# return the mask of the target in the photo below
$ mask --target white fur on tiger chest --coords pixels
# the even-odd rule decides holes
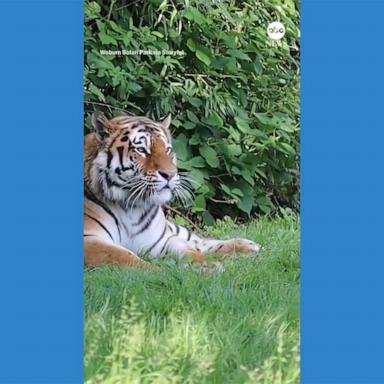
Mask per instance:
[[[158,250],[155,243],[165,235],[169,229],[167,227],[167,221],[161,207],[159,206],[152,206],[139,209],[132,209],[126,211],[118,205],[111,208],[117,219],[119,224],[119,231],[115,224],[116,229],[114,233],[116,239],[117,239],[116,243],[138,254],[142,254],[150,250],[150,256],[154,257],[158,256],[157,252]]]

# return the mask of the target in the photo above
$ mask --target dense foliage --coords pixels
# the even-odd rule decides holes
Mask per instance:
[[[212,216],[219,217],[274,212],[280,205],[298,209],[299,147],[299,18],[298,4],[293,0],[248,1],[228,0],[122,0],[98,0],[85,2],[85,90],[86,130],[90,129],[90,113],[95,109],[102,110],[110,117],[122,112],[159,118],[171,112],[173,116],[173,135],[180,168],[188,172],[199,183],[191,210],[208,224],[212,222]],[[182,55],[101,55],[100,50],[122,50],[183,51]],[[269,22],[280,20],[286,26],[286,36],[278,42],[269,39],[266,30]]]

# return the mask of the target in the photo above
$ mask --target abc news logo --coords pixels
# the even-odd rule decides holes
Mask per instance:
[[[279,22],[275,21],[275,22],[270,23],[267,28],[267,32],[270,39],[275,40],[280,40],[285,34],[285,28],[283,24]]]

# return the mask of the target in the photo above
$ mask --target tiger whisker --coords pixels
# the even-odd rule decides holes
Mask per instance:
[[[180,184],[179,188],[185,191],[191,195],[194,196],[195,194],[195,189],[190,186],[191,185]]]
[[[145,183],[143,182],[142,182],[131,192],[126,201],[126,206],[129,207],[129,204],[130,200],[135,199],[135,196],[141,192],[145,187]],[[131,206],[133,206],[132,204]]]
[[[143,181],[139,179],[140,180],[137,180],[133,182],[128,183],[123,186],[122,185],[122,189],[126,189],[133,188],[141,184]]]
[[[180,184],[179,184],[178,188],[183,190],[187,192],[188,193],[193,196],[195,195],[194,191],[191,187]]]
[[[185,196],[186,196],[187,200],[191,201],[195,197],[194,193],[182,188],[181,191]]]
[[[187,205],[184,202],[184,200],[182,196],[181,196],[179,191],[177,190],[174,191],[175,198],[183,205]]]
[[[180,176],[180,181],[187,182],[191,184],[193,184],[197,186],[199,186],[202,184],[193,179],[188,177],[182,176],[181,178]]]
[[[175,194],[182,204],[187,206],[190,205],[191,201],[192,201],[191,194],[183,189],[181,188],[179,188],[175,190]]]
[[[132,202],[132,207],[135,206],[136,201],[141,198],[141,196],[145,193],[146,189],[144,184],[140,191],[136,196],[134,200]]]
[[[192,191],[196,188],[192,188],[194,187],[188,183],[186,183],[182,181],[180,181],[179,185],[184,188],[188,189],[188,190]]]

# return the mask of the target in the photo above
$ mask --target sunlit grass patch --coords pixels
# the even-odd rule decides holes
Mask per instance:
[[[225,269],[224,273],[208,274],[199,274],[171,260],[163,260],[158,263],[160,271],[123,270],[107,268],[94,269],[85,273],[85,376],[87,383],[247,383],[286,384],[299,382],[299,226],[298,218],[286,214],[284,218],[270,220],[266,218],[243,226],[237,226],[230,220],[224,220],[208,230],[210,236],[224,238],[236,236],[247,237],[262,244],[266,248],[260,255],[232,257],[224,260]]]

